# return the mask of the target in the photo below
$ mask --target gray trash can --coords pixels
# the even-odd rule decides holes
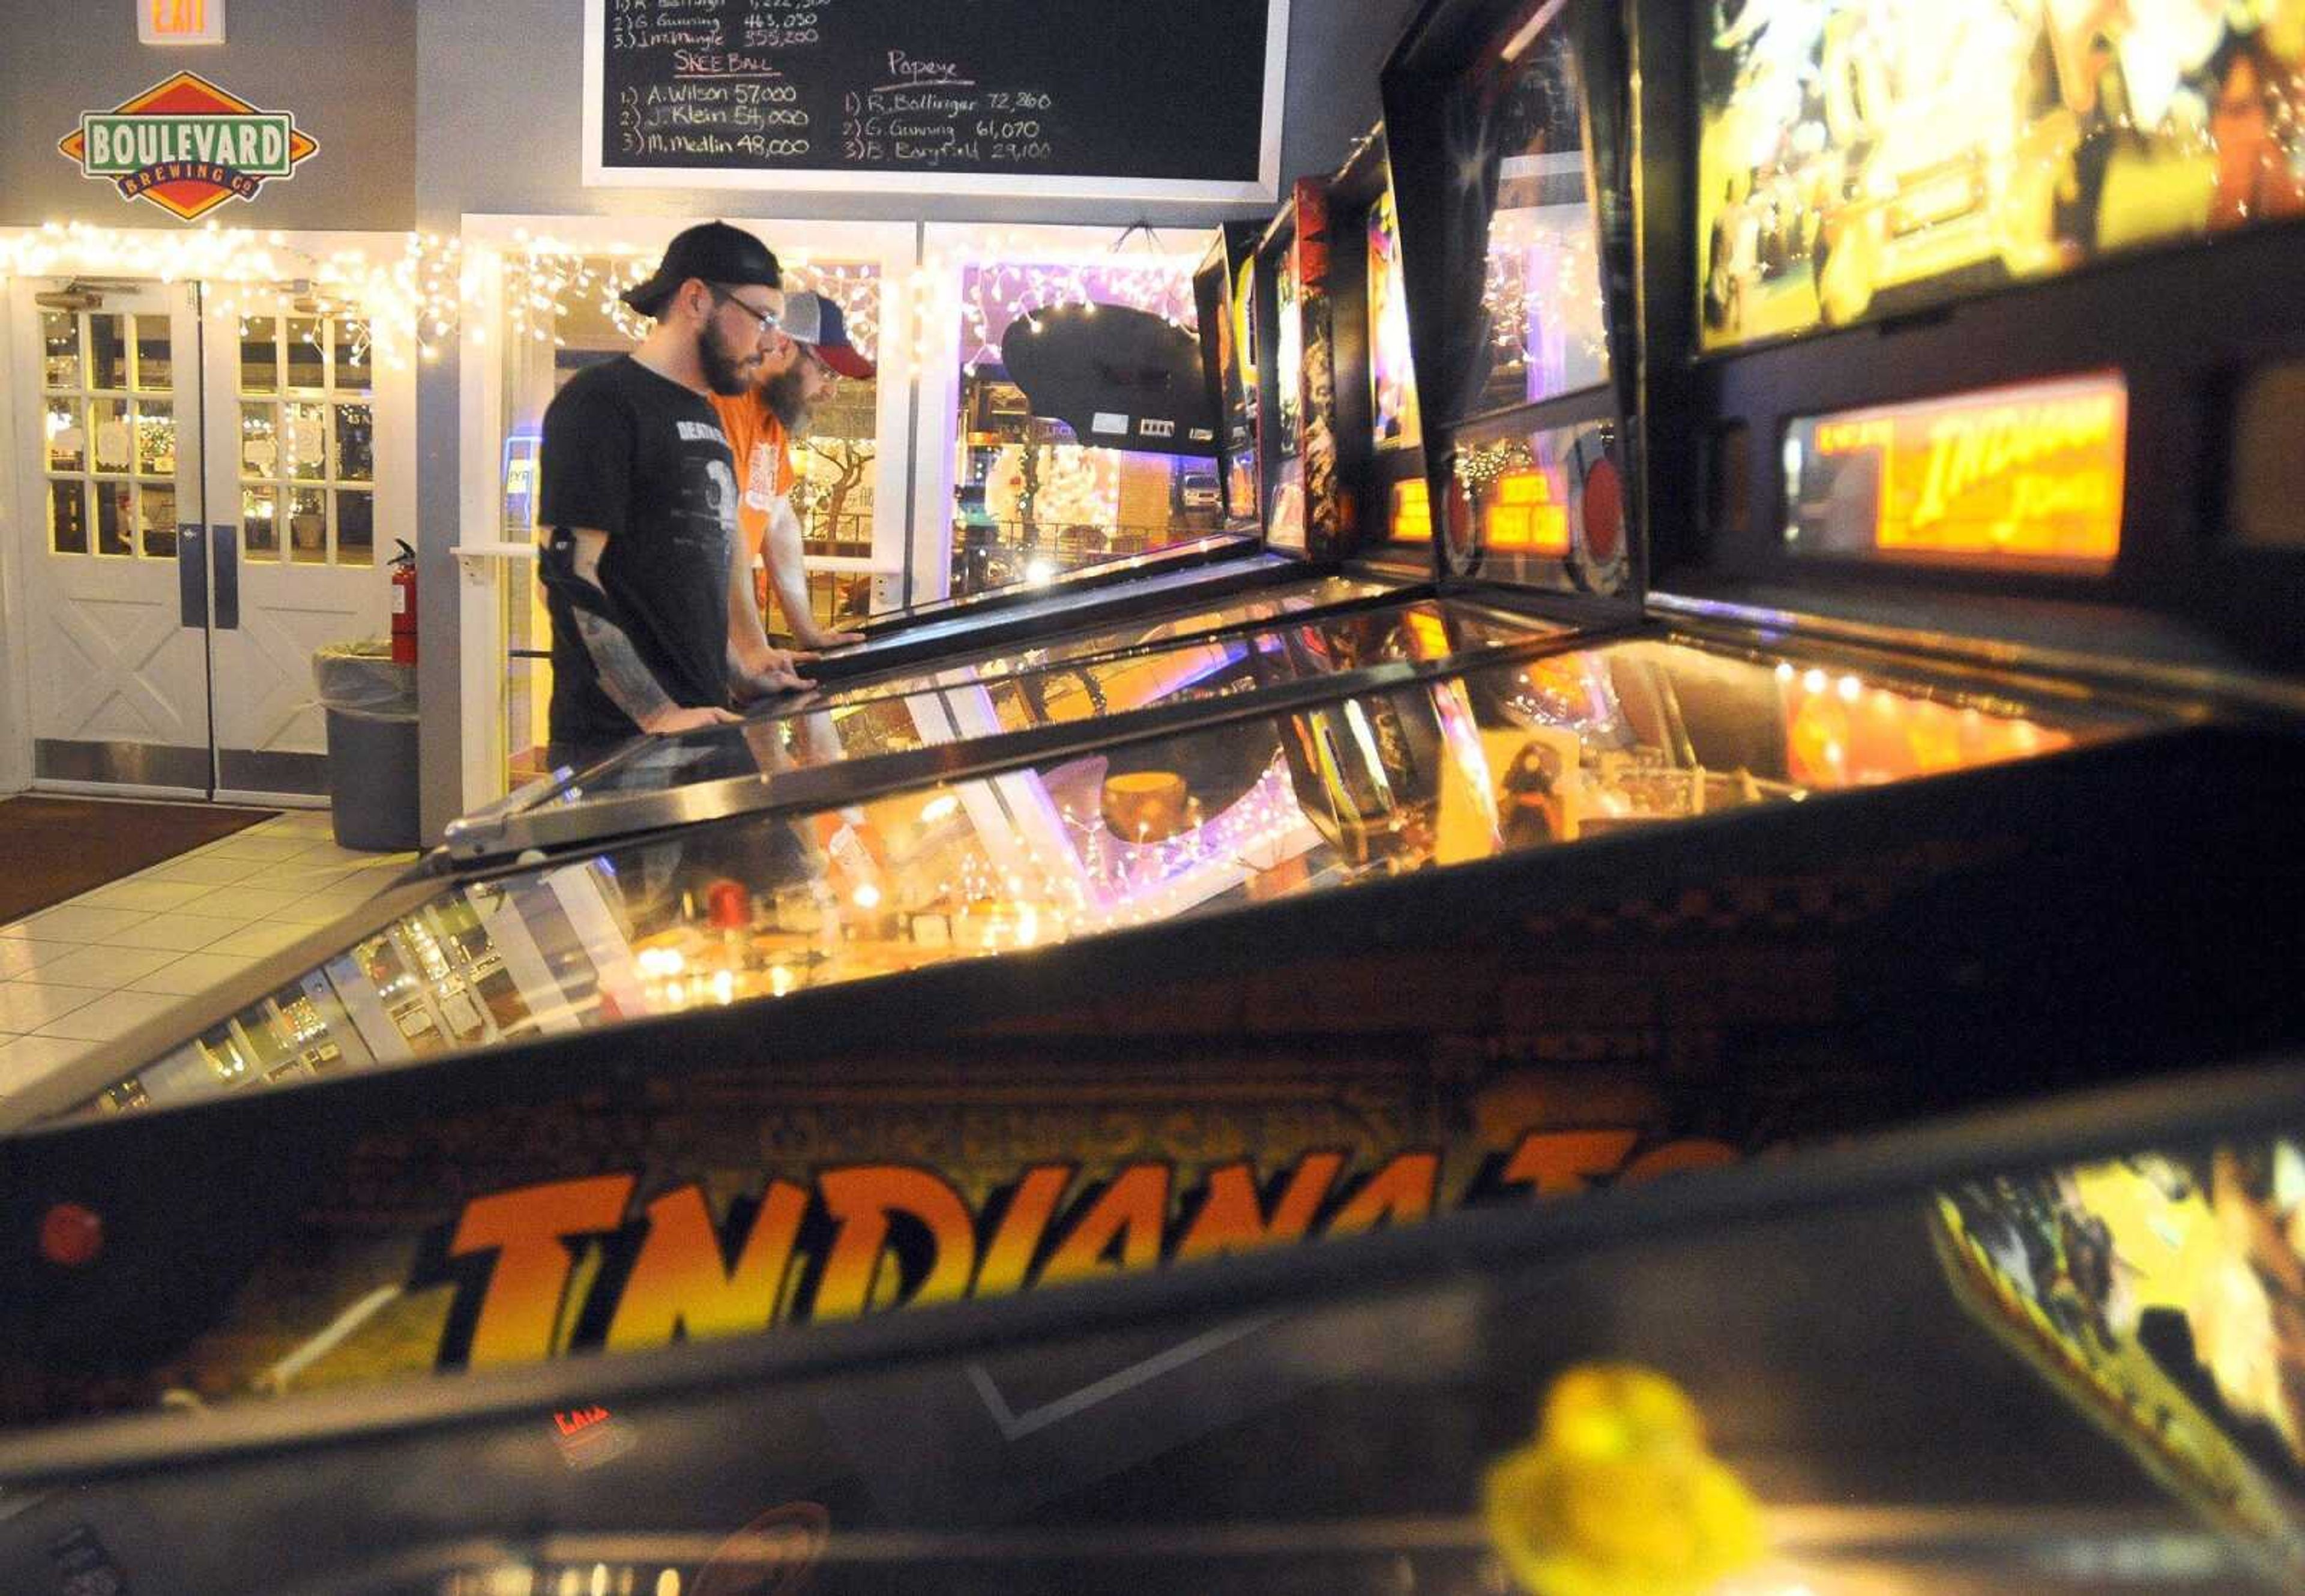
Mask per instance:
[[[335,840],[343,848],[386,852],[413,850],[420,843],[416,666],[392,661],[387,640],[371,641],[324,647],[312,657],[319,698],[326,712],[328,775]]]

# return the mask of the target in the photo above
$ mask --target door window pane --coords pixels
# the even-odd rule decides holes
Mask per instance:
[[[293,563],[317,565],[327,564],[326,490],[315,488],[297,488],[289,491],[289,557]]]
[[[326,386],[325,361],[320,342],[320,323],[310,318],[289,318],[286,323],[285,355],[287,385],[294,389],[320,389]]]
[[[270,394],[277,391],[279,385],[278,323],[273,317],[254,317],[243,318],[241,347],[240,390],[251,394]]]
[[[77,404],[71,399],[51,399],[47,403],[45,425],[47,470],[57,471],[74,471],[85,469],[86,432]]]
[[[336,498],[336,564],[348,566],[371,566],[374,563],[373,496],[364,492],[340,492]]]
[[[149,558],[174,558],[177,553],[176,494],[174,486],[146,482],[138,488],[137,516],[143,555]]]
[[[42,315],[45,386],[52,389],[66,389],[80,386],[79,331],[77,318],[72,312],[45,311]]]
[[[89,371],[89,387],[100,389],[125,389],[127,386],[126,356],[122,323],[123,318],[115,314],[90,314],[88,318]]]
[[[279,463],[277,407],[272,403],[242,403],[242,476],[270,479],[278,473]]]
[[[366,482],[373,480],[373,413],[370,406],[361,403],[335,405],[336,479],[350,482]]]
[[[127,402],[120,399],[95,399],[89,402],[89,424],[93,443],[93,468],[96,471],[126,473],[131,470],[132,457],[131,436]]]
[[[242,489],[242,555],[248,560],[268,563],[277,562],[279,547],[276,490],[267,487],[250,487]]]
[[[176,430],[173,403],[164,401],[147,399],[138,402],[135,431],[137,471],[142,475],[173,477],[176,471]]]
[[[134,386],[141,391],[165,393],[173,389],[172,329],[169,317],[159,315],[139,315],[132,318],[135,341]]]
[[[128,556],[132,554],[131,528],[132,524],[132,484],[106,482],[92,485],[97,512],[97,552],[103,556]]]
[[[52,551],[60,554],[86,554],[88,550],[88,531],[83,487],[77,480],[49,483],[49,525]]]
[[[340,390],[369,390],[372,384],[372,356],[370,325],[363,319],[341,318],[334,322],[334,386]]]
[[[284,405],[280,442],[281,475],[302,480],[322,481],[327,476],[326,446],[327,406],[318,403],[292,402]]]

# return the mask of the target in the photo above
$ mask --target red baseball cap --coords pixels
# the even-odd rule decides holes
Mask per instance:
[[[823,364],[840,376],[859,381],[874,378],[877,365],[856,351],[846,336],[844,314],[837,301],[810,291],[788,292],[779,327],[796,343],[807,345]]]

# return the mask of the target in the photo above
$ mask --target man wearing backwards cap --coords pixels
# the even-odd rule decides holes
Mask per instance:
[[[624,295],[625,303],[657,324],[632,353],[581,370],[553,400],[543,420],[540,519],[548,531],[539,562],[552,624],[554,683],[549,717],[553,764],[583,763],[641,732],[670,733],[736,719],[728,704],[807,685],[793,670],[793,657],[769,646],[749,590],[749,562],[738,534],[736,462],[708,395],[744,393],[776,334],[785,303],[776,257],[748,233],[715,222],[688,229],[673,240],[656,275]]]
[[[809,435],[815,408],[831,395],[839,376],[869,380],[876,367],[849,343],[839,305],[807,290],[787,294],[780,346],[765,355],[759,369],[761,382],[751,393],[712,399],[735,452],[744,487],[738,516],[749,558],[764,555],[768,575],[793,634],[805,649],[823,649],[861,641],[858,633],[826,631],[817,624],[810,607],[803,556],[803,529],[787,497],[797,478],[791,459],[791,444]]]

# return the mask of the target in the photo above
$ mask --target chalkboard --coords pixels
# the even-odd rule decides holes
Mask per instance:
[[[586,0],[585,181],[591,184],[1138,197],[1192,200],[1273,199],[1277,187],[1287,0]]]

